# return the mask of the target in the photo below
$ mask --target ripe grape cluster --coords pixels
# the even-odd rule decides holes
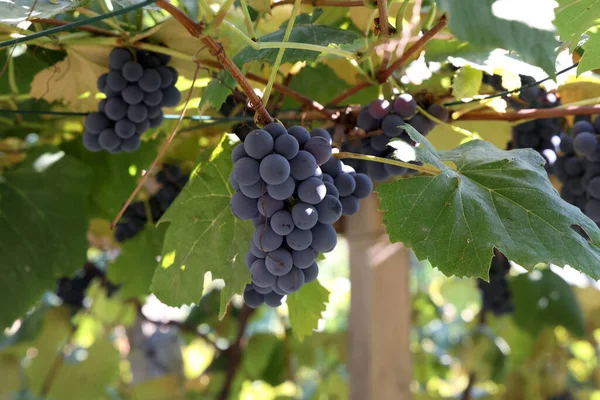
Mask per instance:
[[[77,308],[83,307],[83,302],[87,288],[95,278],[101,278],[109,296],[117,290],[118,286],[107,280],[105,271],[93,264],[88,262],[74,277],[63,277],[58,279],[56,293],[65,303]],[[155,177],[162,187],[148,202],[153,221],[157,222],[184,186],[188,179],[177,166],[165,164]],[[133,202],[126,210],[123,216],[123,221],[116,225],[115,240],[119,242],[123,242],[134,237],[148,223],[145,202]]]
[[[58,279],[57,284],[56,295],[61,298],[63,302],[78,309],[82,307],[86,291],[93,279],[97,278],[102,279],[107,290],[107,296],[111,296],[119,287],[106,280],[106,275],[104,271],[93,264],[88,262],[84,266],[73,278],[64,277]]]
[[[477,280],[479,289],[481,293],[483,306],[481,311],[491,311],[497,316],[512,312],[514,309],[511,300],[511,295],[509,285],[506,277],[511,267],[507,258],[502,254],[496,251],[491,263],[489,273],[489,282],[479,279]]]
[[[98,112],[90,113],[85,120],[85,132],[83,136],[83,144],[88,150],[96,152],[105,149],[111,153],[130,152],[137,150],[141,143],[141,135],[150,128],[157,127],[162,123],[163,117],[162,107],[172,107],[179,103],[181,95],[175,84],[178,78],[177,70],[167,66],[171,56],[145,51],[138,51],[134,53],[124,48],[116,48],[111,51],[109,58],[110,71],[100,76],[97,82],[98,89],[106,95],[106,99],[101,100],[98,106]]]
[[[508,145],[508,149],[519,148],[532,148],[541,154],[546,160],[546,168],[549,173],[552,173],[553,166],[557,159],[558,146],[560,142],[561,127],[557,118],[549,118],[545,119],[536,119],[518,125],[513,128],[513,138]],[[557,98],[554,94],[545,92],[544,89],[538,86],[532,86],[520,92],[519,98],[524,101],[528,101],[525,105],[521,102],[512,102],[514,108],[551,108],[556,107],[559,103]],[[521,78],[523,84],[530,83],[533,78],[525,76]]]
[[[316,261],[317,254],[332,251],[337,243],[337,233],[332,225],[343,215],[351,215],[358,211],[360,199],[367,197],[371,193],[373,186],[368,176],[355,172],[353,168],[332,157],[331,138],[326,130],[319,128],[310,132],[300,126],[294,126],[287,129],[279,123],[269,123],[262,129],[252,130],[232,152],[233,168],[229,182],[236,191],[230,202],[231,211],[239,219],[252,220],[255,230],[245,261],[250,271],[252,283],[246,286],[243,297],[246,304],[251,307],[257,307],[264,303],[272,307],[279,306],[283,297],[300,289],[304,283],[308,283],[316,279],[319,271]]]
[[[165,164],[157,174],[156,179],[162,186],[158,192],[148,200],[149,213],[147,211],[145,202],[139,201],[131,203],[124,212],[122,220],[116,225],[115,234],[115,240],[119,242],[123,242],[134,237],[140,231],[144,228],[148,221],[148,215],[151,215],[152,221],[158,221],[180,192],[188,180],[187,176],[183,175],[178,166]]]
[[[411,148],[415,144],[401,126],[406,122],[423,135],[427,135],[434,127],[435,123],[423,115],[417,113],[417,101],[409,94],[401,94],[391,104],[385,100],[375,100],[361,110],[358,115],[356,125],[369,135],[362,139],[344,144],[343,149],[352,152],[392,159],[392,154],[402,154],[403,150]],[[360,160],[350,160],[346,162],[358,171],[363,172],[376,181],[383,181],[392,176],[401,176],[414,173],[414,171],[400,166]],[[449,111],[441,105],[434,104],[427,109],[428,113],[443,121],[447,121],[449,117]],[[398,139],[390,148],[390,140]],[[416,164],[421,164],[415,161],[409,162]]]
[[[600,117],[596,117],[593,124],[589,120],[581,119],[574,124],[571,130],[570,136],[562,135],[560,145],[561,154],[554,166],[554,172],[556,176],[563,184],[561,191],[561,197],[566,201],[580,208],[587,216],[598,224],[600,223],[600,146],[597,139],[597,135],[600,130]]]

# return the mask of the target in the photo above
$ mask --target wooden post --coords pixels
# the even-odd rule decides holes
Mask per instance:
[[[351,304],[349,324],[349,372],[350,400],[411,400],[412,359],[409,345],[411,318],[411,305],[409,287],[410,252],[400,243],[391,244],[385,231],[378,208],[379,202],[374,194],[361,202],[360,212],[347,220],[346,230],[350,249],[351,281]]]

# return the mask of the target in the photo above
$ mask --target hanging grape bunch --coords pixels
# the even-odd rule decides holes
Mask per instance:
[[[385,100],[375,100],[359,112],[356,125],[369,135],[357,141],[345,143],[343,149],[347,151],[391,159],[395,159],[392,154],[402,154],[403,150],[407,150],[415,144],[401,126],[406,122],[423,135],[427,135],[434,127],[435,123],[423,115],[417,113],[417,102],[410,94],[402,94],[395,99],[392,104]],[[351,160],[346,162],[360,172],[364,172],[375,181],[383,181],[392,176],[401,176],[414,173],[414,171],[400,166],[367,161]],[[434,104],[428,108],[428,113],[444,122],[448,120],[449,116],[448,110],[440,105]],[[399,140],[393,147],[389,146],[391,140]],[[378,135],[371,133],[381,131]],[[411,161],[411,163],[420,164],[419,162]]]
[[[304,283],[308,283],[316,279],[319,271],[315,260],[318,254],[332,251],[337,243],[337,234],[332,225],[344,214],[350,215],[358,211],[358,200],[366,197],[372,192],[372,183],[367,175],[356,173],[353,169],[332,157],[331,138],[325,129],[316,129],[310,132],[300,126],[293,126],[288,129],[277,123],[270,123],[262,129],[254,130],[247,135],[243,143],[234,148],[232,153],[233,169],[229,181],[236,191],[230,202],[231,211],[238,218],[244,220],[252,219],[255,229],[250,250],[246,255],[246,264],[249,268],[252,281],[244,290],[244,301],[251,307],[257,307],[264,303],[272,307],[279,306],[283,297],[300,289]]]
[[[511,295],[509,285],[506,277],[511,267],[510,263],[504,255],[496,251],[491,262],[489,272],[489,283],[481,279],[477,279],[478,287],[481,293],[482,301],[482,307],[483,311],[490,311],[498,316],[512,312],[514,308],[511,299]]]
[[[182,174],[181,170],[177,166],[165,164],[157,174],[156,179],[162,186],[158,192],[148,200],[149,211],[153,221],[157,222],[172,203],[188,181],[188,177]],[[138,201],[130,204],[126,209],[123,215],[122,221],[117,224],[115,230],[115,240],[119,242],[123,242],[134,237],[137,233],[143,229],[148,222],[148,212],[146,208],[146,204],[142,201]]]
[[[573,126],[569,136],[563,134],[560,145],[561,154],[554,166],[554,173],[563,184],[561,191],[561,197],[566,201],[580,208],[587,216],[600,225],[600,146],[597,139],[598,132],[600,132],[600,118],[596,117],[593,124],[585,119],[577,121]]]
[[[109,58],[110,71],[100,76],[97,82],[98,89],[106,95],[106,99],[101,100],[98,106],[98,112],[90,113],[85,120],[85,132],[83,136],[83,144],[88,150],[96,152],[105,149],[111,153],[130,152],[137,150],[141,143],[141,135],[148,129],[160,126],[163,119],[162,107],[172,107],[179,103],[181,95],[175,84],[178,78],[176,70],[167,66],[171,56],[145,51],[138,51],[134,53],[124,48],[116,48],[111,51]]]
[[[519,148],[532,148],[541,154],[546,159],[546,170],[551,174],[553,166],[557,159],[557,148],[560,142],[561,127],[557,118],[548,118],[546,119],[537,119],[520,124],[513,128],[513,139],[508,145],[508,149]],[[515,109],[530,108],[553,108],[559,105],[559,101],[555,95],[547,92],[538,85],[525,88],[519,94],[519,98],[527,103],[512,100],[511,104]],[[521,76],[522,85],[527,85],[535,81],[533,77]]]

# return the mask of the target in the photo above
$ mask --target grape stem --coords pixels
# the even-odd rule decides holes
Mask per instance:
[[[244,17],[244,21],[246,26],[247,32],[250,37],[251,40],[255,41],[256,39],[256,35],[254,27],[252,23],[252,20],[249,13],[248,8],[246,1],[247,0],[240,0],[240,6],[241,6]]]
[[[184,26],[192,36],[200,38],[202,42],[209,50],[210,54],[217,58],[219,62],[233,77],[240,86],[250,101],[250,106],[257,112],[257,123],[263,125],[272,122],[273,119],[268,112],[260,97],[257,95],[247,79],[237,66],[226,54],[222,46],[211,37],[203,35],[204,24],[196,23],[178,8],[169,3],[165,0],[158,0],[155,4],[167,12]]]
[[[263,96],[263,103],[267,105],[271,92],[272,88],[278,73],[279,67],[283,58],[285,52],[285,48],[281,47],[278,51],[274,64],[273,63],[271,71]],[[292,13],[286,27],[283,38],[283,42],[287,42],[290,36],[297,16],[301,5],[301,0],[295,0],[293,8]]]
[[[348,158],[382,163],[406,168],[414,170],[430,175],[435,176],[439,175],[441,171],[435,167],[422,165],[423,166],[397,160],[367,155],[348,152],[341,152],[337,153],[334,153],[333,156],[340,159]]]
[[[170,135],[162,146],[152,163],[146,170],[147,172],[143,175],[135,188],[111,224],[111,229],[115,229],[116,225],[119,221],[127,208],[135,198],[137,194],[141,189],[146,181],[149,177],[152,170],[154,170],[166,152],[167,149],[175,136],[184,117],[191,98],[198,74],[200,70],[200,67],[197,63],[190,89],[179,118],[176,123]]]

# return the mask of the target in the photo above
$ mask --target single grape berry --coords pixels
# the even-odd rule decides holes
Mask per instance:
[[[128,62],[133,60],[133,57],[129,50],[122,48],[114,48],[111,52],[109,56],[109,64],[110,68],[114,70],[118,70],[122,69],[124,65]]]
[[[125,79],[130,82],[136,82],[143,76],[144,70],[141,64],[133,61],[129,61],[124,64],[122,69],[122,73]]]

